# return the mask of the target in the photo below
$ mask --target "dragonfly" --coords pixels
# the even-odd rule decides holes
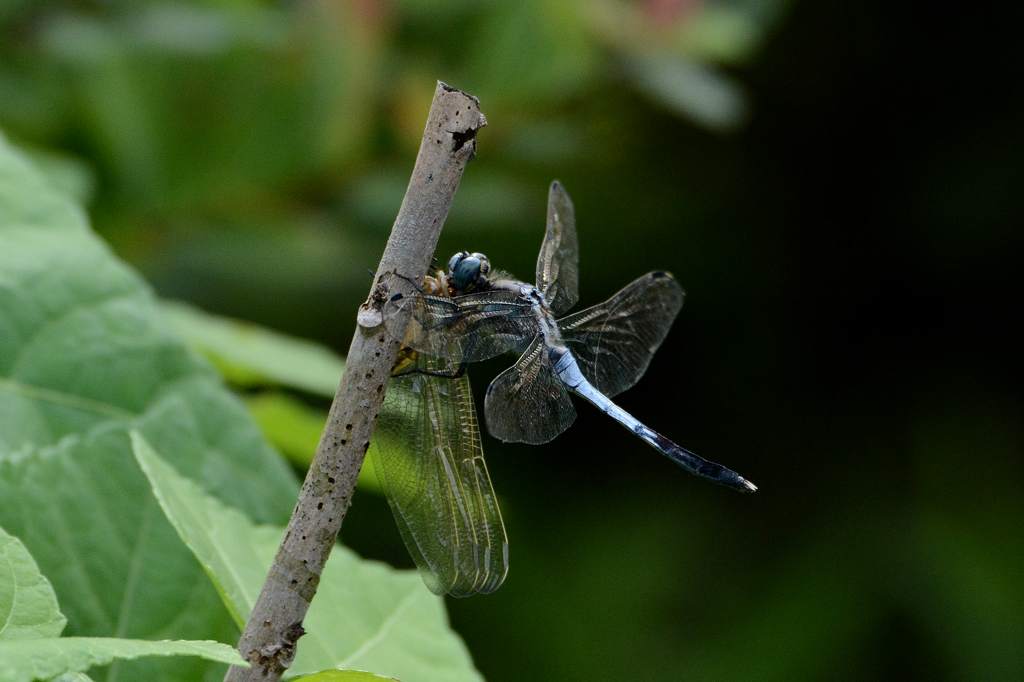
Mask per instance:
[[[401,536],[427,587],[434,593],[462,597],[493,592],[504,582],[510,564],[507,536],[485,461],[472,392],[467,374],[443,358],[428,356],[404,344],[400,349],[378,419],[374,455],[375,470],[385,492]],[[448,295],[449,287],[445,273],[440,270],[424,278],[420,290],[438,296]]]
[[[577,415],[570,394],[587,401],[686,471],[746,494],[758,490],[752,482],[727,467],[700,457],[647,426],[611,400],[638,382],[683,305],[684,293],[676,279],[666,271],[652,271],[634,280],[603,303],[569,314],[578,301],[579,251],[573,202],[562,185],[554,180],[549,189],[546,230],[537,260],[535,281],[532,285],[492,268],[486,254],[461,251],[452,256],[447,265],[447,291],[440,293],[412,288],[398,291],[385,302],[383,320],[390,333],[416,352],[438,359],[457,374],[469,364],[509,353],[518,354],[518,360],[489,383],[483,409],[489,434],[502,441],[538,444],[549,442],[570,427]]]

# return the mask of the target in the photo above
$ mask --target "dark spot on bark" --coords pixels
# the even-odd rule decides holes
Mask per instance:
[[[296,585],[298,581],[294,579],[293,579],[289,582],[293,585]]]
[[[478,130],[472,128],[464,132],[454,131],[451,134],[454,142],[453,151],[457,151],[463,147],[467,142],[473,140]]]
[[[293,644],[306,633],[300,621],[291,625],[284,634],[285,638],[289,643]]]
[[[328,482],[332,484],[335,483],[335,478],[330,476],[328,476]]]
[[[350,423],[348,424],[346,424],[345,429],[347,431],[351,431],[353,427],[354,426]]]
[[[317,504],[317,508],[318,510],[322,510],[323,508],[323,503],[321,502]]]
[[[339,442],[341,442],[341,445],[343,445],[347,444],[347,440],[345,439],[343,439]]]

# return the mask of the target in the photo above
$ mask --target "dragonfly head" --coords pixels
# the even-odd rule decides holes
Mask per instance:
[[[452,256],[448,263],[448,279],[456,293],[463,293],[473,291],[485,283],[490,270],[489,259],[482,253],[470,253],[463,251]]]

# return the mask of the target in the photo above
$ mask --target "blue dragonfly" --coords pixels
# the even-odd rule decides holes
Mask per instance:
[[[464,370],[467,364],[509,353],[519,354],[515,364],[497,376],[487,388],[484,406],[488,432],[501,441],[546,444],[571,426],[576,416],[571,393],[590,403],[688,472],[742,492],[755,492],[757,486],[731,469],[702,458],[645,425],[612,401],[613,397],[638,383],[683,305],[684,292],[671,274],[658,270],[639,277],[603,303],[567,315],[578,299],[578,244],[573,203],[558,181],[550,186],[546,230],[537,263],[533,286],[492,268],[485,254],[460,252],[450,258],[445,272],[438,272],[419,287],[406,280],[384,306],[384,322],[391,335],[402,342],[405,372],[400,361],[387,395],[382,420],[404,413],[407,418],[384,426],[401,434],[415,456],[380,458],[378,464],[393,511],[406,543],[431,589],[459,596],[498,589],[508,570],[508,546],[479,444],[479,432]]]

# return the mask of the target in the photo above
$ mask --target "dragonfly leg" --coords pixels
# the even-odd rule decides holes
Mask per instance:
[[[417,374],[421,375],[452,379],[459,378],[465,374],[467,363],[463,362],[453,369],[428,369],[416,367],[393,373],[392,376],[404,376]]]
[[[412,278],[401,274],[396,271],[398,270],[393,270],[390,274],[404,281],[410,285],[416,291],[421,294],[425,293],[423,286]],[[399,295],[400,297],[403,295]]]

